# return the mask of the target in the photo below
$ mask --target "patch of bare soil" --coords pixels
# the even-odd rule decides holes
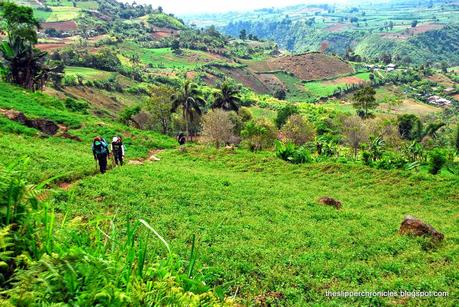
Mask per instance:
[[[284,83],[276,76],[272,74],[259,74],[258,77],[265,85],[271,89],[271,93],[272,92],[278,89],[282,89],[286,90],[286,87]]]
[[[357,84],[361,84],[365,83],[365,81],[359,78],[352,76],[348,76],[350,77],[343,77],[327,81],[323,82],[323,83],[327,85],[342,84],[346,84],[350,85]]]
[[[162,152],[164,150],[151,150],[147,158],[143,158],[133,159],[128,161],[128,164],[135,165],[141,165],[147,162],[155,162],[160,161],[160,157],[159,159],[156,155]]]
[[[152,30],[151,34],[153,38],[158,40],[164,38],[172,37],[178,35],[179,31],[174,29],[167,28],[153,27]]]
[[[292,73],[301,80],[318,80],[337,76],[354,72],[354,70],[350,64],[336,57],[320,53],[307,53],[305,54],[279,57],[249,64],[249,67],[253,70],[259,73],[263,73],[277,71],[283,71]]]
[[[64,42],[60,43],[47,43],[37,44],[34,46],[42,51],[52,51],[63,48],[66,46],[66,43]]]
[[[58,186],[60,188],[66,191],[70,189],[73,185],[73,183],[67,182],[61,182],[63,183],[59,183]]]
[[[78,30],[78,26],[76,22],[74,21],[65,21],[63,22],[45,22],[41,24],[42,29],[46,30],[47,29],[54,29],[58,31],[69,32]]]
[[[416,35],[431,31],[438,30],[442,29],[444,26],[443,24],[427,23],[426,24],[422,24],[418,25],[414,28],[410,27],[401,32],[387,33],[383,33],[380,35],[384,38],[386,38],[396,40],[406,40]]]
[[[98,90],[92,88],[86,87],[82,87],[68,86],[63,90],[67,95],[78,99],[82,99],[86,101],[90,101],[92,105],[98,108],[109,110],[114,113],[121,111],[124,107],[124,104],[114,97],[115,96],[111,97]]]
[[[248,70],[236,68],[237,69],[229,68],[223,68],[220,70],[230,77],[240,82],[244,85],[250,88],[259,93],[266,94],[271,93],[270,88],[263,83],[258,77],[258,76]]]
[[[454,82],[452,81],[447,77],[443,75],[439,74],[436,74],[429,77],[427,78],[432,81],[440,84],[446,87],[452,87],[454,86]]]
[[[353,26],[348,24],[338,23],[334,24],[332,24],[325,28],[326,31],[335,33],[340,32],[341,32],[348,29]]]

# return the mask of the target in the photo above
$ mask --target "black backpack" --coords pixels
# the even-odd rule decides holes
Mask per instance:
[[[113,153],[114,153],[118,154],[122,152],[122,146],[123,146],[122,142],[114,142],[112,143],[112,147]]]

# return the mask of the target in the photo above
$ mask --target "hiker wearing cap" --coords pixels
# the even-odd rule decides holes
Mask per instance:
[[[94,159],[98,162],[100,170],[100,171],[103,175],[106,171],[107,167],[107,159],[109,155],[109,150],[107,142],[102,138],[99,136],[95,138],[94,139],[92,145],[92,150],[94,157]]]
[[[122,141],[121,137],[115,137],[112,139],[111,148],[116,166],[117,165],[123,165],[123,163],[125,152],[125,147]]]

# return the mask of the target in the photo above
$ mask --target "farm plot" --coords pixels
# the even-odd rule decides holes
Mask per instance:
[[[70,67],[66,67],[65,72],[66,76],[73,76],[75,77],[79,75],[83,76],[85,79],[92,80],[96,80],[107,79],[114,74],[114,73],[86,67],[78,67],[68,66]]]
[[[263,61],[253,61],[248,64],[249,68],[258,73],[269,72],[281,72],[281,71],[293,74],[298,78],[305,81],[314,80],[318,80],[336,77],[340,75],[352,73],[355,72],[351,65],[336,57],[327,55],[320,53],[307,53],[305,54],[275,58]]]
[[[77,7],[61,6],[57,6],[53,7],[49,7],[52,9],[51,15],[47,18],[46,22],[59,22],[73,20],[79,17],[81,9]]]

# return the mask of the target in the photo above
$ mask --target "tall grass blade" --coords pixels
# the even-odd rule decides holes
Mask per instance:
[[[143,219],[139,219],[139,220],[143,225],[154,233],[161,241],[165,246],[169,253],[171,253],[171,251],[169,245],[161,235],[153,228],[144,220]]]

